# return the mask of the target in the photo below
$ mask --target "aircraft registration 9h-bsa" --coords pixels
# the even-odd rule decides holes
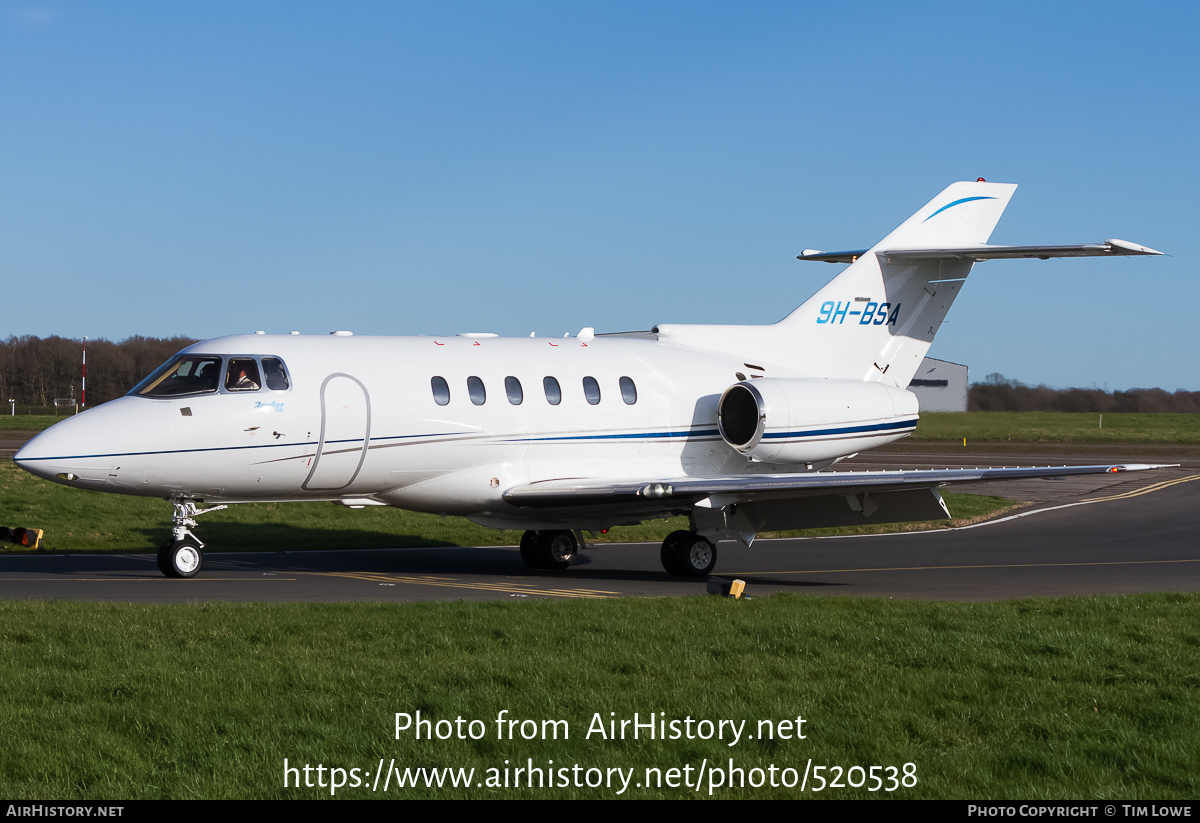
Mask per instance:
[[[159,567],[169,577],[191,577],[201,570],[204,544],[192,533],[197,515],[243,501],[333,501],[351,507],[381,505],[466,517],[485,526],[524,529],[520,556],[534,569],[565,569],[581,545],[582,532],[675,515],[688,516],[691,529],[670,534],[661,546],[662,565],[673,575],[705,575],[713,569],[720,540],[751,544],[757,531],[944,518],[950,516],[937,490],[945,484],[1153,468],[1146,465],[889,471],[826,471],[840,459],[908,436],[918,423],[918,399],[906,389],[974,262],[994,259],[1161,254],[1126,241],[1056,246],[994,246],[986,242],[1017,186],[979,181],[954,183],[871,249],[829,253],[807,250],[798,259],[850,265],[783,320],[770,325],[659,325],[648,332],[597,334],[587,328],[573,338],[502,338],[489,334],[411,337],[264,335],[225,336],[188,346],[121,398],[61,422],[31,440],[15,455],[16,464],[39,476],[78,488],[164,498],[174,505],[172,539],[158,552]]]

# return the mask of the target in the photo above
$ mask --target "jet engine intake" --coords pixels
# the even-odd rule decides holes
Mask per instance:
[[[912,432],[918,420],[918,400],[911,392],[874,382],[827,379],[782,379],[768,378],[736,383],[724,392],[718,404],[718,426],[723,439],[733,448],[755,461],[795,464],[830,460],[894,441]]]

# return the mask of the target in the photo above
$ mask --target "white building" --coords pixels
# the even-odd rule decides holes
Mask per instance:
[[[963,412],[967,410],[968,394],[968,367],[964,365],[928,358],[923,360],[908,387],[918,398],[920,412]]]

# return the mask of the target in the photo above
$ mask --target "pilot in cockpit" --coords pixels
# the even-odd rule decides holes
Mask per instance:
[[[226,389],[230,391],[254,391],[260,388],[256,363],[252,360],[234,359],[229,362],[226,378]]]

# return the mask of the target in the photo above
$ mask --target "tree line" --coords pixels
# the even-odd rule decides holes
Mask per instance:
[[[1109,392],[1099,389],[1074,388],[1056,389],[1045,386],[1028,386],[1018,381],[1004,378],[1001,374],[990,374],[983,382],[971,384],[968,394],[968,411],[1025,411],[1110,413],[1133,412],[1156,413],[1200,413],[1200,392],[1188,391],[1180,389],[1172,393],[1159,388],[1136,388]]]
[[[0,399],[5,413],[11,411],[8,401],[15,400],[17,413],[42,413],[53,408],[55,400],[80,399],[82,387],[83,340],[58,337],[12,336],[0,342]],[[196,341],[188,337],[158,338],[133,336],[116,343],[103,339],[87,341],[87,372],[86,395],[87,407],[92,407],[123,395],[176,352]]]

